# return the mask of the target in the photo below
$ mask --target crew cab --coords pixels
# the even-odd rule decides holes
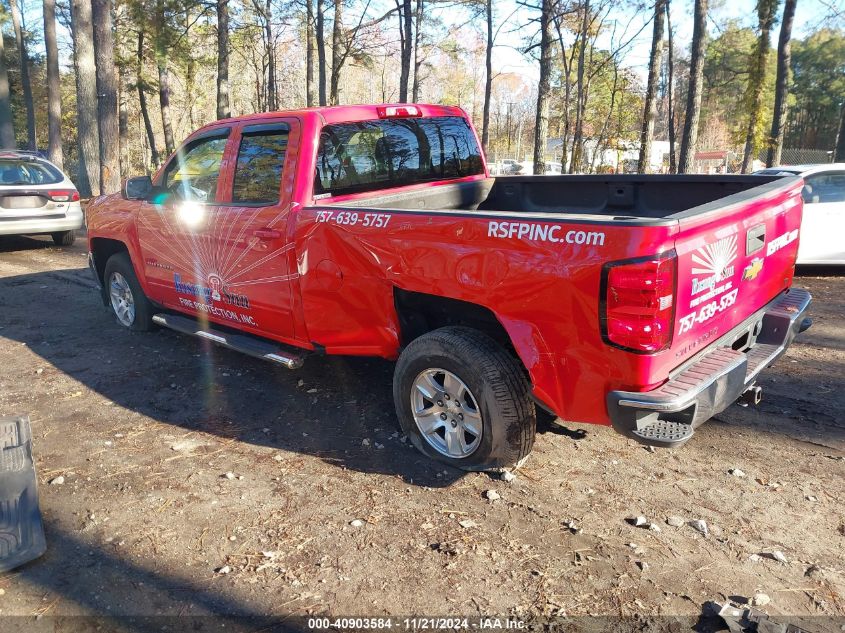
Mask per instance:
[[[519,463],[532,450],[538,407],[566,420],[610,425],[625,436],[653,446],[676,447],[691,439],[699,425],[740,398],[758,400],[757,378],[808,324],[809,293],[791,287],[802,211],[800,176],[490,176],[474,129],[461,108],[430,105],[333,106],[215,121],[193,133],[153,176],[129,179],[119,194],[99,198],[88,207],[90,266],[119,324],[136,331],[165,326],[295,369],[311,354],[366,355],[396,360],[393,395],[399,423],[417,448],[430,457],[467,470],[495,469]]]

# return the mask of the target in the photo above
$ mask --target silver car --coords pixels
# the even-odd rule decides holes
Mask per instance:
[[[57,245],[68,246],[75,241],[75,232],[83,226],[84,220],[78,191],[69,178],[57,167],[35,153],[19,151],[0,151],[0,235],[49,234]]]

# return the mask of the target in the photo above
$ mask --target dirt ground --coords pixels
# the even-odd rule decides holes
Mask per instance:
[[[558,421],[543,428],[530,458],[510,484],[484,474],[466,474],[429,463],[399,435],[391,400],[391,364],[377,360],[313,357],[295,373],[165,330],[140,335],[121,330],[100,302],[86,267],[84,239],[64,251],[41,238],[0,238],[0,414],[29,414],[48,549],[42,559],[0,577],[0,615],[55,617],[87,614],[197,616],[210,614],[287,617],[315,614],[393,616],[509,616],[529,621],[566,616],[630,616],[635,628],[668,615],[698,619],[706,602],[747,599],[762,591],[772,600],[761,609],[771,614],[806,617],[806,630],[840,630],[845,620],[845,278],[834,271],[805,271],[795,282],[814,293],[813,325],[763,377],[764,401],[758,409],[734,406],[705,425],[683,449],[649,451],[606,428]],[[710,534],[667,524],[667,517],[706,521]],[[661,531],[634,527],[625,518],[641,514]],[[781,551],[786,563],[768,556]]]

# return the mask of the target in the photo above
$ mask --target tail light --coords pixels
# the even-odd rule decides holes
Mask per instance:
[[[59,202],[72,202],[81,200],[78,191],[71,189],[65,189],[63,190],[52,190],[47,192],[48,196],[52,201]]]
[[[645,354],[657,352],[670,346],[673,333],[676,280],[676,254],[672,251],[664,255],[610,263],[603,269],[601,298],[603,303],[600,319],[602,335],[607,343],[633,352]]]

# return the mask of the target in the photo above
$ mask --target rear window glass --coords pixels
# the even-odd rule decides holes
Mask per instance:
[[[23,159],[0,159],[0,185],[6,186],[21,185],[39,185],[60,183],[64,178],[60,171],[51,165],[42,161]]]
[[[461,117],[434,117],[381,120],[329,125],[324,128],[321,135],[315,183],[315,194],[342,194],[376,190],[429,181],[459,178],[483,173],[483,163],[477,141],[466,120]]]

